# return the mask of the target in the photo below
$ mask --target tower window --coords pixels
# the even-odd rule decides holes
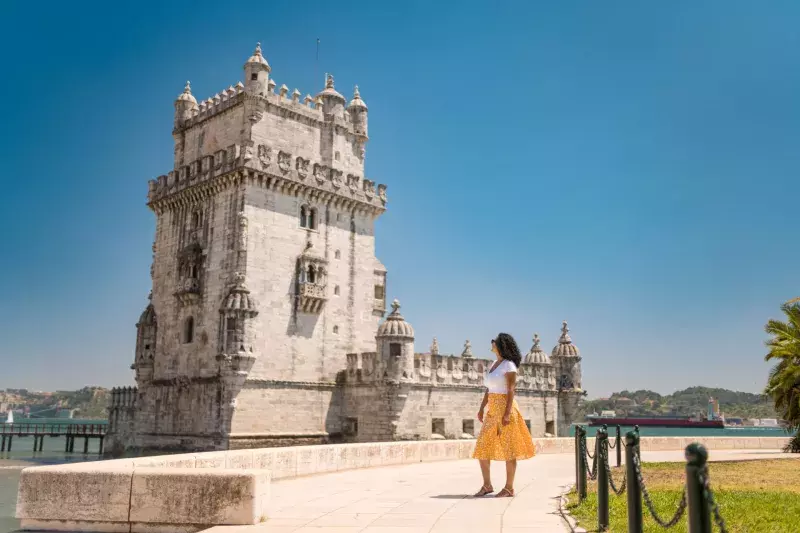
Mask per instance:
[[[462,422],[462,433],[474,436],[475,432],[475,425],[473,419],[463,419]]]
[[[308,283],[315,283],[316,281],[316,270],[313,265],[309,265],[307,273],[307,277],[306,279]]]
[[[300,223],[301,227],[309,229],[316,229],[317,222],[316,219],[316,209],[308,207],[304,205],[305,206],[301,206],[300,213]]]
[[[338,326],[334,326],[333,328],[333,332],[334,334],[338,334],[339,330]]]
[[[340,153],[341,152],[337,151],[335,153],[335,160],[338,161],[340,160]]]
[[[374,288],[374,298],[379,300],[383,300],[384,298],[385,291],[384,290],[384,286],[382,285],[375,285]]]
[[[390,356],[393,357],[399,357],[401,356],[402,350],[401,344],[397,343],[391,343],[389,347],[390,349]]]
[[[444,436],[445,430],[445,420],[442,418],[433,418],[431,427],[432,433]]]
[[[194,333],[194,320],[191,316],[186,318],[184,322],[183,333],[183,344],[193,343]]]
[[[258,77],[258,74],[256,73],[251,73],[251,80],[253,81],[257,81]]]
[[[334,289],[334,295],[337,295],[337,297],[340,293],[340,288],[337,284]]]
[[[339,250],[336,250],[335,253],[335,259],[339,259],[341,258],[341,254]]]

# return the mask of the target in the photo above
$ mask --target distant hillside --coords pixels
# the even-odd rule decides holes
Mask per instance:
[[[756,418],[778,418],[770,401],[761,395],[716,388],[698,387],[691,387],[666,396],[647,390],[629,391],[625,390],[611,395],[611,397],[585,401],[583,408],[584,414],[599,413],[604,410],[613,410],[620,416],[683,415],[706,415],[708,402],[710,396],[718,400],[722,413],[727,417]]]
[[[59,411],[73,411],[74,418],[93,419],[107,419],[107,406],[110,390],[100,387],[85,387],[76,391],[36,392],[23,389],[8,389],[0,394],[0,411],[4,412],[10,408],[18,411],[27,409],[33,418],[55,418]]]

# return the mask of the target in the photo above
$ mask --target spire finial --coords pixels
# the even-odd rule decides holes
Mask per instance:
[[[254,55],[258,55],[258,56],[262,55],[261,45],[260,42],[257,42],[256,49],[255,47]]]
[[[358,85],[355,85],[354,88],[354,99],[360,99],[360,94],[359,90]]]
[[[332,74],[327,74],[326,81],[326,89],[334,89],[334,78]]]
[[[473,355],[471,349],[471,344],[469,340],[467,338],[464,345],[464,349],[461,355],[463,357],[473,357]]]
[[[433,342],[430,349],[432,355],[439,355],[439,348],[438,341],[436,337],[433,337]]]
[[[538,333],[535,333],[533,339],[533,344],[532,351],[541,351],[540,346],[540,338]]]
[[[191,90],[190,81],[187,80],[186,83],[185,87],[183,92],[186,94],[191,94]]]
[[[400,304],[398,300],[399,299],[394,299],[392,302],[391,306],[393,310],[393,313],[398,313],[400,308]]]
[[[564,320],[562,324],[562,328],[561,329],[562,333],[559,342],[563,344],[567,344],[571,343],[571,339],[569,336],[569,330],[568,325],[566,320]]]

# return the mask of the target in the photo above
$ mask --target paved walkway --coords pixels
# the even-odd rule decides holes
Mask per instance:
[[[477,462],[465,460],[357,470],[272,482],[270,520],[258,526],[218,527],[211,529],[208,533],[459,533],[478,530],[482,533],[557,533],[569,530],[557,512],[558,497],[566,487],[574,482],[574,460],[572,454],[543,454],[530,460],[520,462],[517,474],[515,498],[491,498],[474,499],[469,496],[480,488],[481,480]],[[767,450],[743,450],[739,451],[715,451],[711,453],[711,460],[754,459],[776,458],[789,455]],[[683,452],[643,452],[643,461],[683,461]],[[496,489],[501,488],[505,480],[504,463],[492,463],[492,478]]]

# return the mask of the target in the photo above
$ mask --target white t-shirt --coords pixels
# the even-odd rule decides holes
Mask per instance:
[[[517,366],[511,361],[503,359],[493,371],[487,373],[485,377],[485,383],[489,393],[496,394],[508,394],[508,388],[505,373],[517,373]]]

